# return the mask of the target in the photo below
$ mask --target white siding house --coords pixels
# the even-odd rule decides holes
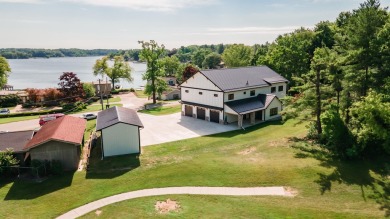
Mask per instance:
[[[113,107],[98,113],[96,130],[101,132],[101,138],[102,156],[104,157],[128,154],[138,154],[141,152],[140,147],[140,133],[139,128],[143,128],[143,126],[136,112],[136,111],[129,109],[121,107]]]
[[[252,125],[257,121],[263,121],[277,118],[279,113],[282,109],[282,104],[279,98],[283,98],[286,94],[288,80],[281,76],[271,69],[266,66],[261,66],[257,67],[253,67],[226,69],[210,70],[202,70],[184,82],[180,85],[181,91],[182,115],[223,124],[237,122],[241,128],[244,121],[248,120]]]

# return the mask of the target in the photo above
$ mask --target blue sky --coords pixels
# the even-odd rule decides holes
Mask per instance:
[[[249,45],[256,43],[272,42],[280,34],[289,32],[301,26],[310,27],[323,20],[334,20],[341,11],[348,11],[358,8],[362,0],[219,0],[0,0],[0,48],[112,48],[121,49],[140,48],[137,40],[146,40],[153,39],[169,48],[192,44],[243,43]],[[382,6],[388,6],[390,0],[382,0]]]

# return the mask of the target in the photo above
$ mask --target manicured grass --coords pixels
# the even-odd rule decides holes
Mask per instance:
[[[111,103],[120,102],[121,100],[122,99],[118,96],[114,97],[109,98],[109,102]]]
[[[181,105],[174,105],[172,106],[162,106],[151,109],[145,110],[141,110],[138,112],[154,115],[164,115],[176,113],[181,111]]]
[[[306,132],[305,124],[291,120],[284,124],[277,122],[268,123],[241,130],[196,138],[142,148],[141,157],[125,156],[106,158],[99,163],[98,146],[93,149],[90,172],[67,173],[62,176],[52,177],[41,183],[33,183],[17,180],[13,183],[0,177],[0,218],[24,218],[27,214],[29,218],[53,218],[74,208],[98,199],[119,193],[147,188],[181,186],[222,186],[243,187],[266,186],[288,186],[298,191],[297,197],[234,197],[178,195],[144,198],[127,201],[103,208],[102,218],[148,218],[157,216],[153,209],[156,200],[175,199],[182,205],[182,211],[167,214],[172,217],[189,218],[210,217],[231,218],[383,218],[385,211],[378,209],[382,206],[388,211],[386,200],[378,204],[382,199],[374,198],[376,193],[385,198],[389,196],[385,181],[381,176],[387,179],[388,173],[385,167],[390,165],[388,160],[341,162],[327,157],[313,147],[308,147],[305,142],[294,141],[293,137],[304,136]]]
[[[87,141],[89,139],[90,135],[95,128],[96,126],[96,119],[91,119],[93,120],[88,120],[87,123],[86,128],[84,134],[84,141]]]
[[[102,107],[100,106],[102,105],[90,105],[86,107],[88,108],[81,111],[75,112],[76,113],[92,112],[96,111],[100,111]],[[110,104],[110,107],[117,106],[123,106],[123,104]],[[106,109],[106,102],[104,102],[103,107],[103,109]]]
[[[141,90],[135,90],[135,92],[134,92],[137,97],[140,98],[148,98],[148,95],[143,92],[145,91]]]
[[[4,118],[0,118],[0,124],[3,124],[8,123],[21,121],[34,119],[38,119],[40,117],[38,116],[23,116],[19,117],[14,117]]]

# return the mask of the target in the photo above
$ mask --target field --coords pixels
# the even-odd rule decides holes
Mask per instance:
[[[242,197],[173,195],[169,196],[143,198],[126,201],[102,208],[100,218],[129,218],[166,217],[155,212],[154,205],[157,200],[173,199],[180,203],[182,209],[167,215],[180,218],[218,217],[223,218],[381,218],[386,215],[388,195],[389,190],[386,185],[388,159],[385,161],[378,158],[375,162],[363,161],[342,162],[332,159],[316,147],[297,138],[305,135],[306,124],[291,120],[286,123],[278,122],[267,123],[246,129],[152,146],[144,147],[140,157],[130,156],[121,156],[100,160],[98,148],[94,148],[90,171],[86,172],[67,173],[58,177],[52,177],[41,183],[34,183],[17,180],[14,182],[0,178],[0,218],[21,218],[27,215],[31,218],[52,218],[79,206],[95,200],[115,194],[147,188],[181,186],[230,186],[234,187],[279,186],[291,187],[298,194],[294,197]],[[94,217],[94,211],[85,217]]]

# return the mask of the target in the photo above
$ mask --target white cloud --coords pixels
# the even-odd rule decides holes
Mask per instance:
[[[90,5],[101,6],[116,7],[123,8],[127,8],[135,10],[150,11],[174,11],[178,9],[195,6],[215,4],[219,0],[61,0],[64,1],[78,3]]]
[[[211,34],[282,34],[292,32],[297,29],[302,28],[299,26],[286,26],[284,27],[242,27],[234,28],[236,27],[230,28],[208,28],[208,32]],[[306,27],[309,28],[313,28],[311,27]]]

